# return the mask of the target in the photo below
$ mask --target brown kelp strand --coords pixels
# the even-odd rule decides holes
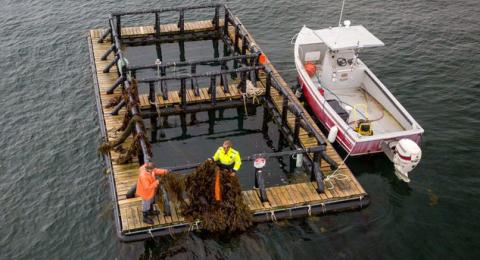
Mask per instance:
[[[123,97],[121,96],[118,96],[114,97],[110,99],[109,100],[105,106],[107,108],[111,108],[119,104]]]
[[[136,122],[141,122],[142,118],[139,116],[134,116],[130,121],[127,128],[122,132],[121,136],[117,139],[113,141],[107,142],[103,142],[98,149],[100,153],[105,154],[111,151],[112,149],[125,142],[125,141],[130,135],[133,132],[135,125]]]

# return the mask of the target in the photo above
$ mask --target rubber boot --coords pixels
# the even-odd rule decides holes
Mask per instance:
[[[143,212],[143,222],[147,224],[152,225],[154,224],[153,220],[150,218],[148,212]]]
[[[150,208],[148,212],[148,215],[153,216],[159,215],[160,212],[157,210],[155,210],[153,204],[152,205],[151,203]]]
[[[158,210],[152,209],[148,211],[148,215],[152,216],[159,215],[160,212]]]

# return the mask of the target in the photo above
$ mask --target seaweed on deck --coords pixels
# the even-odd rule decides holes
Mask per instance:
[[[174,196],[177,200],[181,202],[182,214],[187,220],[192,221],[200,220],[204,229],[210,232],[223,232],[228,233],[245,230],[252,225],[252,216],[250,211],[243,201],[241,187],[237,177],[231,176],[229,172],[221,169],[211,160],[207,160],[197,167],[195,171],[183,178],[175,174],[163,175],[162,180],[170,194]],[[217,202],[214,190],[216,171],[220,174],[221,200]],[[188,199],[183,199],[183,195]]]

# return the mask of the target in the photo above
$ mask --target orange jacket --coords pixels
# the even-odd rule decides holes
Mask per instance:
[[[161,175],[165,174],[169,171],[168,170],[156,168],[149,172],[145,169],[145,165],[144,165],[140,167],[139,172],[139,177],[137,182],[136,195],[142,197],[143,200],[148,200],[153,198],[155,194],[156,189],[158,185],[158,183],[155,177],[157,175]]]

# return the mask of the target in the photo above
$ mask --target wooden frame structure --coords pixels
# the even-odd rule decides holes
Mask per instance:
[[[182,132],[186,114],[204,111],[242,107],[247,78],[256,86],[265,90],[260,99],[264,110],[263,131],[268,131],[268,121],[275,122],[280,131],[279,148],[289,146],[292,150],[283,153],[304,153],[304,165],[311,173],[311,182],[264,188],[261,175],[256,175],[259,190],[243,191],[245,201],[250,208],[255,221],[265,221],[365,207],[369,202],[368,196],[351,172],[325,138],[317,126],[271,63],[259,64],[259,55],[265,55],[239,20],[225,4],[209,4],[207,5],[112,13],[109,18],[107,29],[91,30],[88,38],[93,76],[102,135],[108,140],[112,139],[111,130],[119,127],[124,116],[138,116],[151,119],[152,128],[156,128],[159,110],[162,116],[179,115],[182,120]],[[133,241],[153,236],[170,234],[201,227],[201,223],[187,221],[182,217],[178,202],[172,200],[162,188],[164,210],[152,227],[141,223],[138,198],[125,199],[124,195],[136,179],[138,166],[152,159],[149,140],[143,122],[135,122],[134,136],[127,138],[128,143],[137,142],[139,149],[138,158],[126,165],[120,165],[111,159],[119,154],[112,152],[104,157],[106,166],[110,171],[110,181],[118,236],[123,241]],[[214,36],[223,40],[232,56],[219,58],[133,66],[129,65],[121,46],[127,45],[150,44],[195,39]],[[155,18],[154,26],[132,27],[123,27],[121,16],[152,14]],[[185,12],[193,9],[213,9],[214,15],[211,21],[185,22]],[[179,24],[160,24],[161,12],[179,12]],[[215,63],[222,65],[220,71],[197,73],[196,65]],[[173,66],[190,66],[190,74],[167,75],[166,69]],[[137,78],[137,71],[159,69],[162,75],[152,78]],[[105,109],[107,98],[122,95],[122,100],[115,108]],[[168,91],[166,81],[180,81],[180,91]],[[210,87],[199,88],[197,78],[210,78]],[[149,85],[148,95],[138,94],[139,83]],[[332,172],[344,174],[346,180],[327,179]],[[160,81],[161,93],[157,94],[153,84]],[[229,82],[228,75],[239,74],[237,80]],[[225,64],[230,61],[234,62],[234,68],[229,69]],[[335,189],[325,188],[325,178]],[[192,89],[186,89],[188,80]],[[244,101],[253,105],[252,99]],[[229,99],[223,102],[221,95]],[[220,87],[215,83],[219,77]],[[295,162],[291,160],[291,170]]]

